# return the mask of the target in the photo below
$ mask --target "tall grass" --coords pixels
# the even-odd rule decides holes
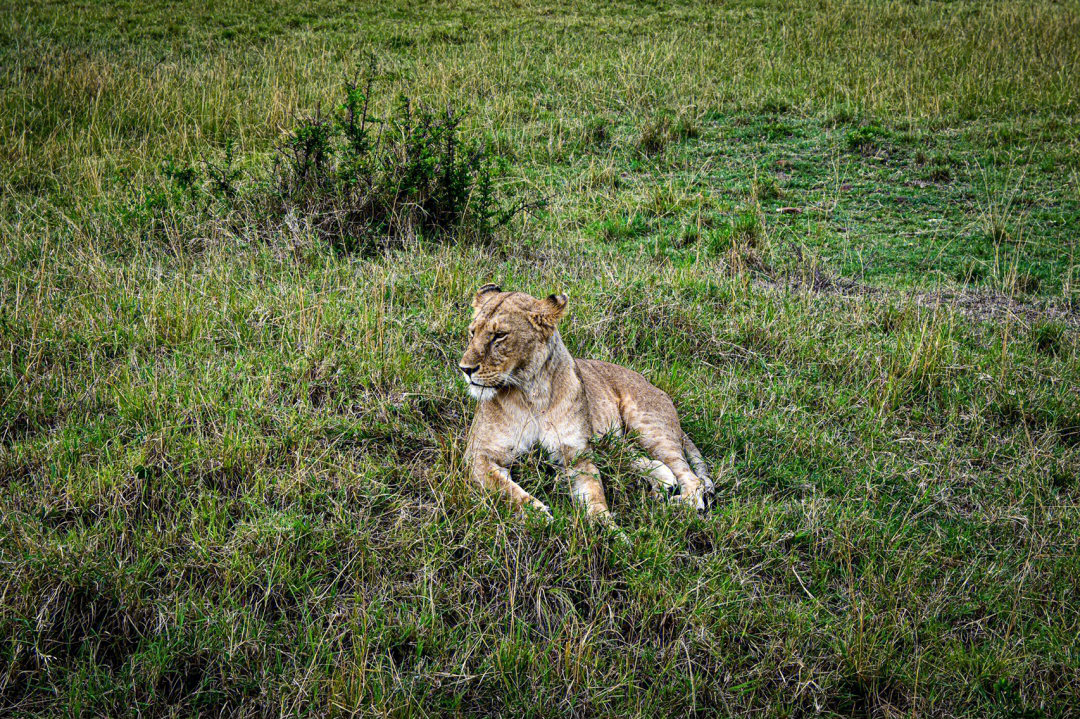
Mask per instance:
[[[813,6],[775,2],[756,6],[695,6],[644,13],[546,14],[545,6],[528,4],[516,9],[443,10],[436,23],[425,23],[425,12],[375,4],[345,10],[331,3],[311,5],[300,18],[259,5],[221,7],[203,23],[161,34],[120,31],[111,15],[127,19],[131,27],[170,27],[176,19],[155,8],[92,6],[71,14],[61,4],[35,12],[5,12],[0,31],[8,39],[3,72],[7,182],[55,176],[97,189],[117,170],[150,169],[164,156],[197,157],[210,144],[235,136],[241,149],[268,149],[298,114],[334,99],[344,70],[374,51],[395,68],[383,102],[390,103],[400,90],[440,107],[455,101],[475,106],[474,123],[532,158],[545,151],[541,139],[568,119],[588,112],[645,118],[664,108],[731,111],[781,107],[828,116],[900,117],[933,124],[976,118],[1068,118],[1077,114],[1080,21],[1072,3],[969,3],[849,2],[830,0]],[[530,122],[521,121],[544,108],[556,108]],[[330,18],[327,29],[312,27],[318,17]],[[391,108],[376,104],[377,115]]]
[[[826,0],[813,6],[768,2],[658,6],[337,4],[37,5],[0,12],[0,593],[0,714],[40,716],[509,715],[1070,716],[1080,699],[1075,643],[1079,605],[1080,350],[1076,318],[1077,10],[1075,3],[861,3]],[[524,520],[468,484],[462,452],[473,407],[455,373],[475,287],[489,281],[537,294],[564,291],[573,299],[562,333],[572,353],[631,366],[672,395],[688,432],[714,465],[719,499],[700,516],[652,502],[627,445],[611,437],[598,444],[598,466],[627,545],[613,543],[580,515],[540,454],[524,459],[516,477],[556,510],[551,526]],[[371,116],[391,118],[400,92],[434,107],[468,108],[458,132],[506,159],[507,183],[550,199],[545,212],[516,216],[486,243],[425,242],[405,232],[365,253],[341,252],[341,233],[317,230],[307,209],[256,215],[227,179],[260,177],[301,119],[340,104],[341,81],[372,51],[380,62]]]

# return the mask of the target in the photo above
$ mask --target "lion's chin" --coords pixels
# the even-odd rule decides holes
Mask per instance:
[[[476,385],[477,384],[469,383],[468,388],[471,395],[476,399],[480,401],[487,401],[493,399],[497,393],[497,388],[493,387]]]

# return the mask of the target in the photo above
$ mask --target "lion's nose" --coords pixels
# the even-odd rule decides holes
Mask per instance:
[[[480,367],[478,365],[474,366],[459,365],[459,369],[464,373],[466,377],[471,379],[472,374]]]

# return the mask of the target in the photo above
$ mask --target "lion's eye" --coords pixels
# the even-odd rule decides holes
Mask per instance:
[[[493,341],[498,341],[506,337],[509,334],[505,331],[493,332]]]

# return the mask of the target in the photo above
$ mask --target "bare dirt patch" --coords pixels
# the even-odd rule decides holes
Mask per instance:
[[[938,308],[950,307],[971,318],[980,321],[1000,321],[1009,319],[1023,323],[1026,327],[1043,322],[1059,322],[1073,329],[1080,328],[1080,308],[1061,300],[1045,299],[1022,301],[1001,293],[963,288],[932,290],[902,290],[869,285],[849,278],[833,277],[815,270],[812,276],[787,274],[763,279],[756,283],[760,286],[798,290],[843,297],[869,297],[879,299],[904,299],[921,307]]]

